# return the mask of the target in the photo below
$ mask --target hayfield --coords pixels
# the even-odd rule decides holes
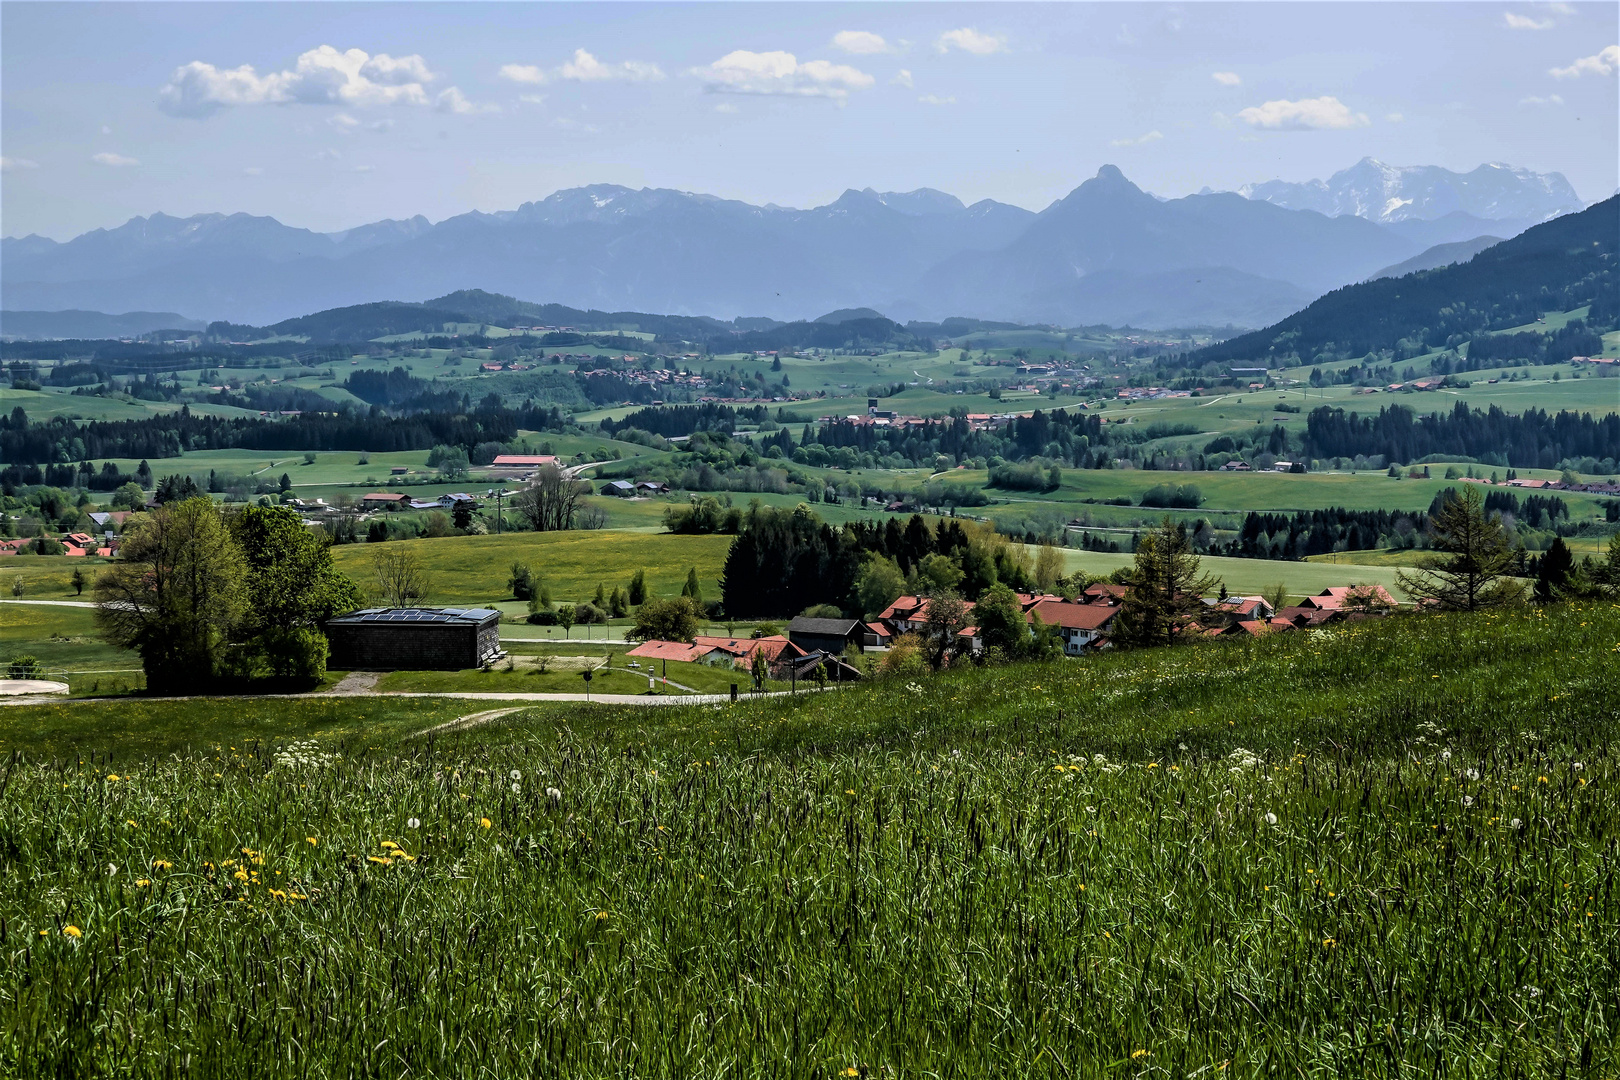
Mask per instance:
[[[512,596],[507,586],[512,562],[524,562],[545,582],[557,603],[590,600],[600,582],[610,593],[615,585],[627,586],[637,569],[645,569],[650,593],[662,596],[678,596],[690,568],[696,568],[706,598],[719,596],[718,578],[732,537],[724,536],[679,536],[602,530],[540,533],[529,532],[388,542],[410,545],[433,578],[428,602],[435,604],[479,604]],[[371,580],[371,558],[376,549],[370,545],[345,545],[332,548],[334,564],[366,588]]]
[[[69,750],[53,736],[75,710],[58,705],[0,712],[5,744],[29,749],[4,772],[0,876],[0,1071],[22,1073],[576,1076],[1193,1076],[1612,1076],[1620,1037],[1620,898],[1616,894],[1620,608],[1594,605],[1473,617],[1408,617],[1262,641],[949,674],[786,700],[654,710],[547,707],[452,736],[412,737],[444,716],[444,702],[276,702],[271,721],[227,701],[80,707],[108,718]],[[192,749],[170,757],[154,735],[187,731]]]

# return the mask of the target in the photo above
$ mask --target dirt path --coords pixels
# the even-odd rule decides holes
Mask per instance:
[[[369,694],[374,692],[382,673],[357,671],[351,671],[327,691],[326,695],[350,695]]]
[[[470,714],[442,724],[436,725],[418,733],[415,737],[419,737],[448,732],[465,730],[492,722],[497,719],[523,710],[526,706],[513,706],[482,711]]]

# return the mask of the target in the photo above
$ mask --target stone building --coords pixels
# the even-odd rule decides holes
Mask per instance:
[[[499,612],[491,609],[423,608],[375,608],[356,611],[327,620],[326,631],[330,644],[330,667],[338,669],[379,670],[463,669],[479,667],[505,656],[499,645]]]

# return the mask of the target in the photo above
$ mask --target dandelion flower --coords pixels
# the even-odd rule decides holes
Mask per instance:
[[[1264,815],[1264,819],[1268,825],[1276,825],[1278,821],[1277,817],[1273,812],[1268,812]]]
[[[134,884],[140,888],[148,887],[151,883],[149,879],[141,878],[143,879],[137,879]]]
[[[381,847],[385,849],[391,849],[396,848],[400,845],[390,840],[381,841]]]
[[[306,837],[306,842],[313,846],[318,846],[318,838],[314,836]]]
[[[514,794],[521,794],[521,784],[517,782],[513,782],[511,785],[511,789]]]
[[[1510,820],[1510,827],[1517,829],[1521,828],[1522,823],[1521,819],[1515,817]]]
[[[107,774],[107,780],[115,782],[120,780],[122,778],[116,774]]]
[[[480,824],[482,828],[489,829],[492,827],[492,823],[490,819],[486,817],[480,819]]]
[[[548,799],[553,802],[559,802],[562,797],[562,792],[557,787],[546,787],[545,794]]]
[[[595,918],[599,921],[606,921],[609,917],[609,913],[606,911],[598,911]]]
[[[415,817],[410,817],[406,823],[408,828],[415,830],[420,827],[420,820]]]
[[[522,774],[520,770],[514,769],[509,774],[511,779],[515,781],[522,779]]]
[[[372,855],[374,856],[368,856],[368,861],[381,865],[391,865],[390,860],[384,857]]]
[[[249,880],[249,875],[244,869],[238,869],[233,874],[233,878],[244,883]]]
[[[66,936],[76,938],[82,938],[83,934],[81,930],[75,925],[69,924],[62,929],[62,933]]]
[[[1133,1060],[1143,1058],[1141,1057],[1149,1056],[1150,1052],[1145,1049],[1138,1049],[1132,1052],[1131,1057]]]

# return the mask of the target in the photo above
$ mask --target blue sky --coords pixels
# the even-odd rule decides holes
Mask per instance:
[[[4,234],[67,237],[143,214],[248,211],[324,232],[384,218],[512,208],[565,187],[604,182],[700,191],[760,203],[818,206],[848,188],[939,188],[969,201],[989,197],[1038,210],[1111,162],[1145,188],[1169,196],[1272,179],[1322,178],[1368,155],[1393,164],[1435,164],[1463,171],[1493,160],[1565,175],[1587,201],[1609,196],[1617,186],[1620,5],[1528,3],[654,4],[11,3],[0,4],[0,150],[5,158],[0,203]]]

